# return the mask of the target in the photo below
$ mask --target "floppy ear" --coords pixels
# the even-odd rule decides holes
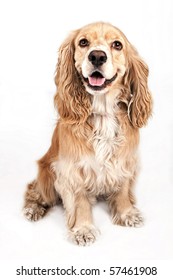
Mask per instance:
[[[148,79],[148,68],[144,61],[140,58],[136,50],[131,46],[130,45],[129,58],[129,66],[127,74],[125,81],[126,85],[130,91],[131,99],[128,106],[128,116],[130,121],[134,127],[139,127],[139,128],[147,124],[147,121],[151,114],[152,108],[152,98],[149,90],[147,81]]]
[[[54,103],[57,108],[61,118],[65,119],[71,122],[76,122],[80,123],[86,120],[90,112],[91,105],[90,101],[89,96],[85,90],[84,86],[77,71],[75,67],[74,55],[75,49],[74,42],[77,32],[78,31],[74,31],[64,42],[61,46],[59,50],[59,55],[58,60],[55,77],[55,83],[57,87],[57,91],[54,99]]]

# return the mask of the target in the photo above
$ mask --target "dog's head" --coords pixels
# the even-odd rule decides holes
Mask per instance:
[[[55,97],[55,103],[64,100],[63,108],[66,108],[66,115],[70,108],[72,116],[86,116],[90,109],[89,95],[103,95],[113,91],[117,88],[126,93],[123,98],[127,106],[128,117],[133,126],[140,127],[146,124],[148,118],[151,112],[151,97],[149,92],[147,83],[148,73],[148,67],[139,56],[137,52],[121,31],[110,24],[101,22],[91,24],[73,32],[65,41],[60,48],[55,81],[58,89],[58,93]],[[70,102],[71,106],[67,104],[69,98],[71,98]],[[62,106],[58,106],[58,109],[62,112]]]

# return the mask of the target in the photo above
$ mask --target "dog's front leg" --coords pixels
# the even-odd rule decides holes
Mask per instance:
[[[89,245],[95,241],[98,235],[98,231],[93,224],[93,222],[91,204],[86,194],[82,189],[71,186],[69,184],[65,187],[66,186],[61,186],[57,182],[56,187],[56,188],[62,199],[63,203],[66,213],[67,224],[69,231],[69,236],[71,240],[77,244],[82,246],[86,246]],[[65,179],[64,182],[68,182]]]
[[[108,197],[108,202],[112,216],[112,220],[114,224],[122,225],[123,226],[138,227],[142,225],[143,223],[143,219],[140,212],[135,206],[135,199],[132,192],[132,180],[127,178],[122,183],[119,187],[119,191],[112,194]]]
[[[89,245],[95,241],[97,237],[98,233],[98,231],[93,224],[91,205],[86,195],[81,193],[78,193],[76,197],[74,199],[74,204],[72,213],[67,210],[69,209],[66,209],[67,213],[67,219],[69,222],[69,219],[75,223],[72,224],[68,223],[70,236],[73,241],[79,245]],[[71,218],[71,213],[73,216],[72,220]]]

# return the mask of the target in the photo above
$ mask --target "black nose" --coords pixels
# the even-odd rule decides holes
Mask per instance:
[[[94,50],[95,51],[91,51],[88,57],[89,61],[95,66],[97,67],[102,65],[103,64],[107,61],[107,56],[105,52],[104,51]]]

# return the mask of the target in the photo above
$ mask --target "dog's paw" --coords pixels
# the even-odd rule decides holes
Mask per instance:
[[[143,218],[139,210],[135,207],[131,207],[131,208],[126,211],[125,211],[122,213],[116,213],[116,215],[112,218],[114,224],[123,225],[121,226],[137,227],[141,227],[143,224],[144,223]]]
[[[47,210],[46,208],[36,203],[32,203],[28,204],[28,205],[24,207],[23,212],[26,218],[31,221],[36,221],[38,220],[44,216]]]
[[[76,244],[80,246],[86,246],[90,245],[95,242],[99,234],[99,230],[97,229],[92,225],[82,225],[81,227],[75,228],[74,228],[69,232],[69,236],[72,241]]]

